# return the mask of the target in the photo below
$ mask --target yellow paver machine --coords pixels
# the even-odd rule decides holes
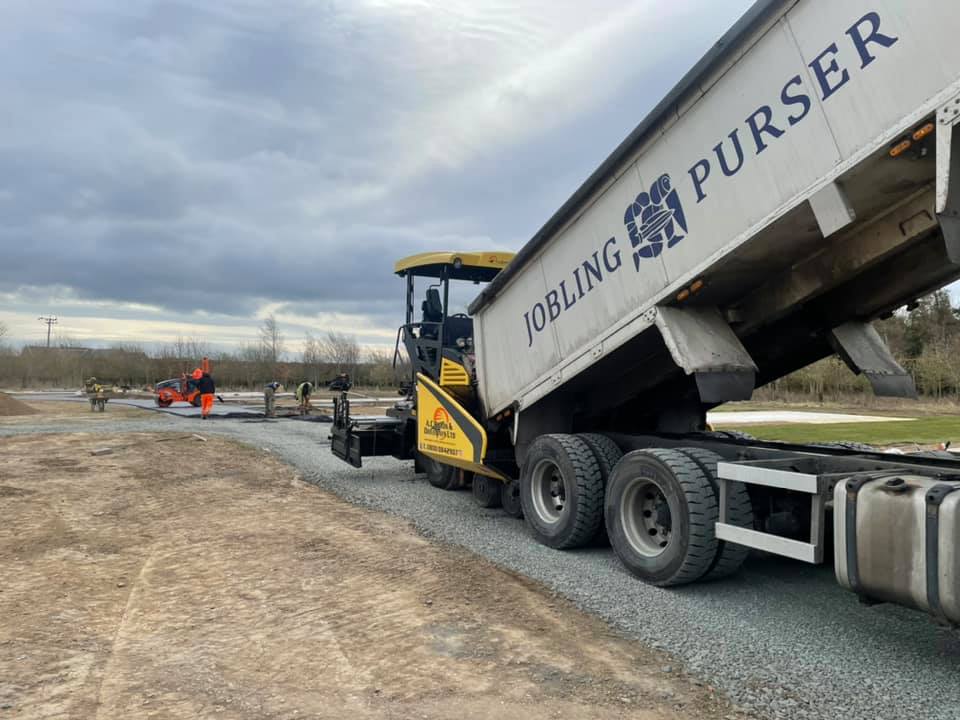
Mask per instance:
[[[418,469],[426,472],[431,483],[446,490],[470,484],[480,504],[499,504],[511,477],[517,476],[512,452],[500,457],[487,443],[487,431],[480,421],[474,364],[473,321],[466,313],[451,313],[451,283],[487,284],[511,261],[513,253],[494,251],[486,252],[428,252],[400,259],[393,271],[405,280],[405,323],[398,329],[394,365],[400,357],[401,344],[411,364],[411,383],[403,389],[403,396],[383,417],[351,416],[349,395],[344,391],[336,401],[331,437],[333,454],[360,468],[363,456],[390,455],[400,459],[415,459]],[[427,282],[419,295],[418,280]]]

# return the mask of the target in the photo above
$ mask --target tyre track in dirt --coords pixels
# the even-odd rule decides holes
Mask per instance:
[[[0,617],[18,617],[18,624],[0,623],[0,705],[14,709],[18,718],[69,717],[290,719],[294,717],[409,718],[612,718],[720,720],[742,716],[710,688],[665,668],[671,657],[618,637],[605,625],[533,583],[466,552],[423,538],[405,521],[354,506],[297,479],[291,467],[253,450],[216,437],[184,446],[187,463],[158,463],[158,434],[111,436],[98,433],[0,438],[0,450],[15,463],[3,481],[7,523],[0,525],[0,575],[8,579],[0,593]],[[90,449],[106,444],[124,448],[111,455],[90,457]]]

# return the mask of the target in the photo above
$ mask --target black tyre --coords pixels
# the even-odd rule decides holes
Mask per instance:
[[[523,512],[520,494],[520,485],[519,480],[513,479],[508,482],[501,484],[501,505],[507,514],[518,519],[523,517]]]
[[[590,447],[599,465],[603,482],[605,487],[616,463],[622,458],[623,453],[614,441],[605,435],[594,433],[583,433],[576,435]]]
[[[501,506],[501,490],[502,482],[496,479],[480,475],[474,474],[472,482],[472,486],[471,490],[474,501],[482,508],[496,508]]]
[[[458,468],[444,464],[426,455],[421,455],[420,460],[428,479],[429,483],[434,487],[445,490],[456,490],[463,487],[463,472]]]
[[[202,403],[202,397],[198,394],[193,397],[190,403],[193,407],[201,407]]]
[[[585,441],[573,435],[551,434],[538,437],[531,445],[521,471],[520,497],[524,516],[538,541],[551,547],[565,549],[583,546],[594,539],[602,525],[604,488],[599,466],[593,452]]]
[[[609,478],[615,466],[623,456],[623,452],[615,442],[605,435],[594,433],[582,433],[577,435],[586,442],[593,452],[600,468],[603,485],[605,489]],[[597,545],[606,546],[608,542],[605,526],[602,522],[595,539]]]
[[[737,572],[749,555],[750,549],[744,546],[718,540],[718,549],[713,562],[703,579],[708,580],[724,578]],[[736,526],[753,529],[753,512],[750,497],[743,483],[730,483],[728,523]],[[717,478],[717,465],[723,458],[715,452],[699,448],[681,448],[678,450],[699,465],[713,485],[717,497],[719,518],[719,482]]]
[[[630,572],[649,583],[659,587],[695,582],[709,570],[717,552],[715,529],[718,514],[717,499],[710,480],[699,465],[681,452],[665,449],[648,449],[631,452],[623,456],[610,477],[606,493],[605,506],[606,528],[612,548]]]

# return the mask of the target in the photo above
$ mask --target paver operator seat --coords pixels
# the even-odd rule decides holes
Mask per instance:
[[[426,293],[426,299],[422,302],[423,318],[423,323],[439,323],[443,321],[443,306],[440,297],[439,290],[435,287],[429,287]]]
[[[463,361],[462,355],[467,351],[472,352],[473,321],[464,313],[449,315],[449,281],[469,281],[475,284],[488,283],[512,259],[513,253],[495,252],[439,252],[423,253],[405,258],[395,263],[395,274],[406,278],[406,312],[405,323],[398,332],[397,353],[401,337],[413,365],[414,373],[421,373],[436,381],[440,381],[442,361],[445,357],[460,365]],[[420,306],[422,321],[414,322],[415,277],[425,277],[434,281],[426,290]]]

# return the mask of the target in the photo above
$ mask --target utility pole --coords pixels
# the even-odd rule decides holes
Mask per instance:
[[[47,338],[46,347],[49,348],[51,343],[51,329],[54,324],[57,324],[58,320],[57,317],[50,317],[42,316],[37,318],[47,324]]]

